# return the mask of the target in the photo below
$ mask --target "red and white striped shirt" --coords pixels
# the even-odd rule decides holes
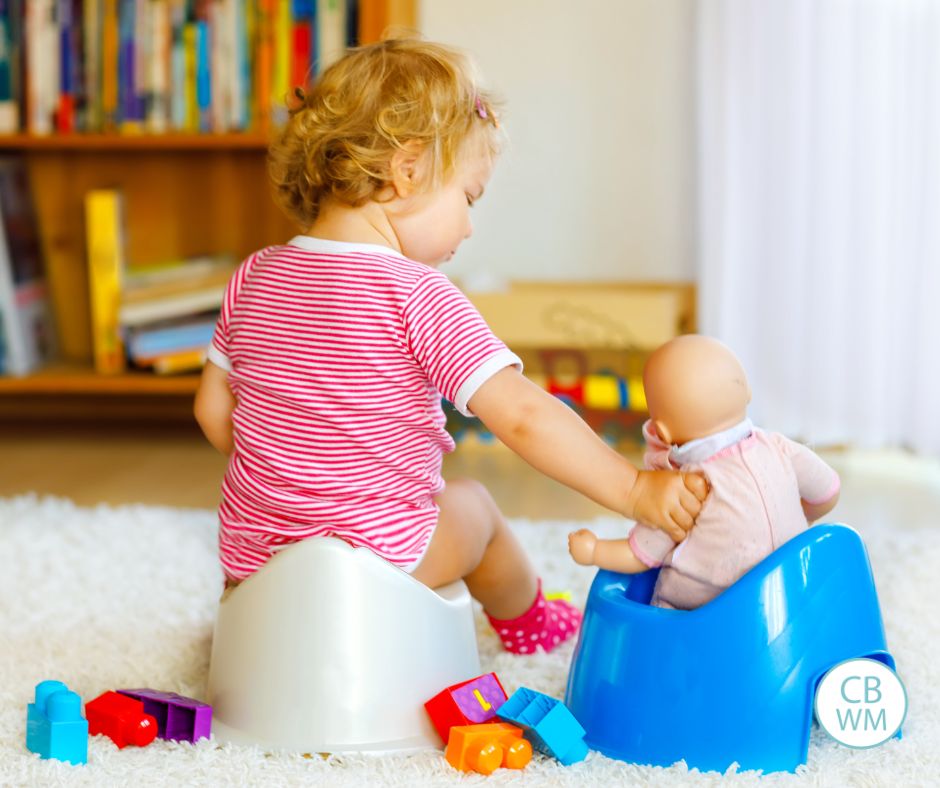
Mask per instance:
[[[276,550],[307,537],[334,535],[363,547],[408,570],[418,565],[439,517],[433,497],[445,487],[440,473],[443,454],[454,448],[439,401],[442,395],[468,416],[467,403],[480,385],[501,369],[522,363],[491,331],[471,303],[442,273],[381,246],[343,243],[298,236],[287,245],[264,248],[244,261],[229,283],[208,358],[229,372],[228,381],[237,401],[233,415],[234,449],[223,484],[223,499],[220,509],[220,558],[227,577],[241,580],[260,568]]]

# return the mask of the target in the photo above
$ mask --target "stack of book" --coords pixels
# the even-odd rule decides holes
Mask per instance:
[[[128,364],[163,374],[195,371],[202,367],[224,296],[225,288],[235,269],[236,261],[231,255],[191,258],[144,267],[130,265],[125,258],[122,194],[115,190],[95,190],[86,194],[86,219],[94,360],[96,371],[106,374],[122,373]]]
[[[357,40],[358,0],[0,0],[0,134],[24,130],[34,134],[114,131],[162,133],[167,131],[208,132],[244,131],[283,120],[287,94],[338,57]]]
[[[128,268],[123,287],[119,315],[129,361],[137,367],[152,368],[158,375],[197,370],[204,364],[206,350],[211,340],[227,283],[234,272],[235,258],[224,256],[189,259],[144,269]]]

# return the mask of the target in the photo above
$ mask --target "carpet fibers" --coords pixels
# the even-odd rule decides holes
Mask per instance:
[[[911,786],[940,785],[940,674],[937,669],[940,621],[934,606],[940,597],[940,529],[900,530],[877,524],[862,531],[871,555],[891,649],[910,698],[903,738],[866,751],[843,748],[815,729],[806,766],[796,774],[761,775],[756,772],[701,773],[679,764],[665,769],[624,764],[592,752],[586,761],[568,768],[537,755],[524,772],[500,770],[488,777],[457,774],[436,751],[407,756],[304,758],[203,741],[194,746],[157,740],[150,747],[119,750],[104,736],[90,738],[88,764],[81,767],[41,759],[25,750],[25,712],[35,684],[50,677],[63,681],[86,701],[111,688],[147,686],[204,698],[212,627],[221,579],[215,556],[215,518],[212,512],[136,506],[79,508],[67,500],[24,496],[0,502],[0,786],[298,785],[403,786],[468,784],[553,786],[716,785]],[[505,653],[477,611],[478,639],[484,671],[496,671],[510,693],[522,685],[562,698],[573,643],[550,655],[516,657]],[[580,523],[514,521],[513,526],[528,546],[548,589],[569,588],[582,605],[593,573],[573,564],[567,556],[565,534]],[[609,518],[593,525],[605,535],[623,534],[624,524]]]

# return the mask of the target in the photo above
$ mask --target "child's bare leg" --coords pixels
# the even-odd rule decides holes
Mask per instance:
[[[424,558],[412,576],[433,588],[463,577],[473,597],[482,603],[488,618],[506,649],[514,653],[525,654],[539,650],[550,651],[576,633],[582,613],[562,599],[547,601],[542,594],[539,581],[526,554],[485,488],[474,480],[449,481],[446,490],[436,498],[440,511],[439,522]]]
[[[500,619],[513,618],[525,612],[532,604],[537,592],[537,577],[529,560],[489,493],[481,483],[468,479],[447,481],[446,489],[435,498],[440,510],[439,522],[423,560],[412,574],[418,580],[432,588],[463,578],[472,596],[480,602],[488,614]]]

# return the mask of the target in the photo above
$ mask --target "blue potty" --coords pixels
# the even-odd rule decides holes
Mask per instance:
[[[713,601],[691,612],[649,607],[657,570],[633,576],[599,570],[591,588],[567,684],[566,704],[585,729],[587,745],[612,758],[636,763],[667,766],[684,759],[689,767],[723,772],[736,761],[743,770],[792,771],[806,761],[816,686],[826,671],[842,660],[859,657],[878,659],[894,670],[894,660],[887,651],[879,605],[868,557],[862,540],[853,529],[840,525],[822,525],[809,529],[779,548]]]

